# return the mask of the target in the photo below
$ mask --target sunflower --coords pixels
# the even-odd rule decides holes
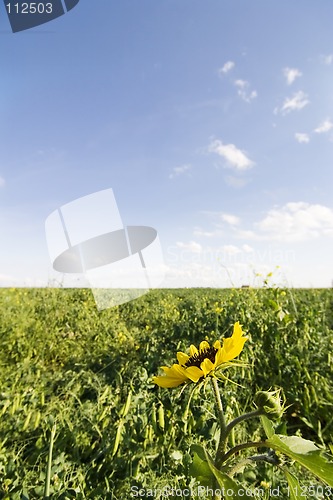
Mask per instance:
[[[198,349],[193,345],[190,346],[189,355],[182,352],[177,353],[178,364],[174,364],[170,367],[163,366],[161,367],[165,374],[164,376],[157,376],[153,377],[153,382],[159,386],[165,388],[170,388],[177,387],[185,382],[192,382],[196,383],[202,378],[213,374],[216,369],[222,365],[227,363],[237,357],[241,352],[248,337],[244,337],[240,323],[235,322],[232,337],[223,339],[222,347],[219,340],[215,341],[212,348],[206,340],[201,342]]]

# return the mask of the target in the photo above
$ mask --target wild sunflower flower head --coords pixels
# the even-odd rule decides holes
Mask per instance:
[[[281,402],[281,390],[279,389],[274,391],[258,391],[255,396],[254,402],[258,408],[262,411],[262,414],[272,420],[277,420],[281,418],[286,408]]]
[[[176,387],[186,382],[192,382],[196,383],[203,378],[214,374],[215,370],[223,365],[228,363],[240,354],[248,338],[243,335],[241,326],[238,321],[234,326],[232,337],[223,339],[222,346],[220,341],[216,340],[212,346],[206,341],[201,342],[198,348],[193,345],[190,346],[189,355],[178,351],[177,356],[178,364],[174,364],[170,367],[162,366],[165,375],[153,377],[153,382],[159,386],[165,388],[171,388]]]

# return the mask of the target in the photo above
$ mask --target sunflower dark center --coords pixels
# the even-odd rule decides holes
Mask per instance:
[[[187,362],[183,366],[186,368],[194,366],[200,368],[201,363],[207,358],[208,359],[213,363],[215,362],[215,356],[217,352],[217,349],[213,347],[210,347],[201,351],[200,351],[189,358]]]

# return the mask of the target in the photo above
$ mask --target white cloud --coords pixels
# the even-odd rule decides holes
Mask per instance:
[[[11,275],[0,274],[0,286],[12,286],[13,284],[18,285],[19,285],[19,280],[18,278]]]
[[[223,66],[223,67],[219,69],[219,75],[222,76],[224,75],[222,74],[226,74],[234,68],[235,64],[233,61],[227,61]]]
[[[241,188],[245,186],[249,181],[246,179],[238,177],[232,176],[226,176],[225,178],[225,182],[230,186],[234,188]]]
[[[244,152],[239,149],[233,144],[224,144],[219,140],[215,140],[211,142],[208,148],[209,152],[215,153],[224,158],[231,167],[237,170],[241,171],[246,170],[254,166],[254,162],[248,158]]]
[[[215,231],[205,231],[202,229],[198,227],[196,227],[195,229],[194,227],[193,235],[197,237],[209,237],[207,238],[215,237],[222,234],[222,232],[221,230]]]
[[[12,275],[0,274],[0,287],[38,287],[45,287],[50,286],[46,279],[42,279],[35,277],[28,277],[30,276],[20,277]]]
[[[237,79],[239,80],[235,80],[234,84],[238,89],[237,93],[244,101],[249,102],[250,102],[257,97],[257,93],[255,90],[251,91],[249,91],[249,82],[245,80]]]
[[[242,99],[246,101],[246,102],[250,102],[258,96],[257,91],[254,90],[249,93],[239,91],[238,93]]]
[[[215,280],[216,271],[212,267],[199,262],[183,262],[181,267],[168,266],[165,279],[163,283],[163,287],[171,288],[176,287],[176,288],[210,286],[218,286],[218,284]]]
[[[285,241],[300,241],[315,238],[324,235],[333,235],[333,210],[325,206],[317,204],[311,204],[304,202],[290,202],[280,208],[276,208],[269,211],[265,218],[256,225],[261,232],[269,239]]]
[[[189,164],[186,164],[178,167],[174,167],[170,175],[169,176],[170,179],[172,179],[181,175],[188,171],[193,167]]]
[[[281,111],[281,114],[285,115],[292,111],[299,110],[305,107],[310,102],[307,95],[302,91],[298,91],[292,96],[294,97],[286,98],[285,100],[282,107],[280,109],[275,107],[274,112],[276,114]]]
[[[237,246],[231,245],[225,245],[222,247],[222,251],[226,254],[231,255],[235,255],[241,253],[241,251]]]
[[[286,68],[283,69],[283,73],[286,79],[288,85],[290,85],[294,82],[296,78],[302,76],[302,73],[298,70],[299,69],[286,67]]]
[[[234,225],[238,225],[240,222],[239,216],[238,218],[237,216],[230,214],[221,214],[221,219],[225,222],[226,222],[232,226]]]
[[[0,188],[4,186],[5,184],[5,179],[4,178],[0,176]]]
[[[181,242],[177,242],[176,245],[180,249],[188,251],[192,253],[201,253],[202,251],[202,246],[198,243],[194,241],[191,241],[187,243]]]
[[[252,247],[247,244],[243,244],[242,247],[243,251],[247,253],[251,253],[255,250]]]
[[[245,80],[237,79],[239,80],[235,80],[234,85],[235,83],[235,86],[240,88],[244,88],[248,87],[249,83]]]
[[[260,239],[258,235],[253,230],[243,229],[237,228],[237,229],[235,232],[235,236],[239,237],[237,238],[253,240]]]
[[[327,132],[332,129],[333,125],[332,121],[329,119],[325,119],[314,131],[314,132],[319,133],[323,133]]]
[[[295,137],[298,142],[301,143],[308,143],[310,140],[309,135],[305,133],[295,133]]]
[[[321,59],[323,63],[327,65],[331,65],[333,61],[333,54],[328,54],[330,55],[325,55],[321,56]]]

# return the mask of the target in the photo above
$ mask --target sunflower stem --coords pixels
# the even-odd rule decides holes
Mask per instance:
[[[223,457],[225,453],[226,442],[227,434],[227,426],[226,422],[221,398],[217,380],[214,376],[211,379],[216,402],[219,423],[220,425],[220,433],[219,442],[216,455],[215,462],[215,467],[219,469],[223,461]]]
[[[269,448],[269,447],[266,442],[267,441],[259,441],[257,442],[250,442],[244,443],[237,445],[232,448],[226,453],[224,454],[222,463],[227,460],[232,456],[240,451],[241,451],[248,448],[257,448],[264,447]]]
[[[183,417],[184,427],[183,431],[186,436],[187,430],[188,418],[190,405],[192,398],[195,392],[200,386],[195,385],[192,390],[189,396],[188,400]]]
[[[234,419],[230,422],[228,424],[226,430],[226,436],[228,436],[234,426],[243,421],[252,418],[259,416],[263,414],[262,410],[258,408],[258,409],[252,411],[239,416]]]

